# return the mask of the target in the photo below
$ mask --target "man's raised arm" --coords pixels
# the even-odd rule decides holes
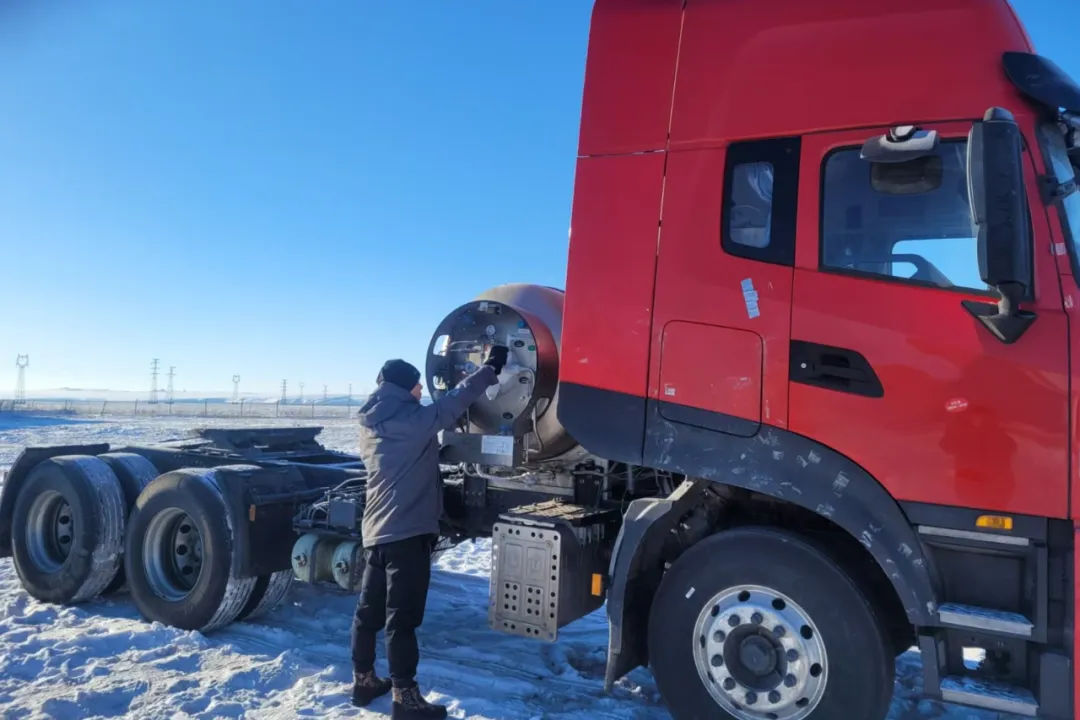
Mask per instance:
[[[489,352],[482,367],[465,378],[454,388],[413,415],[412,425],[419,432],[425,432],[433,435],[452,426],[485,391],[489,387],[498,384],[498,376],[507,361],[509,352],[505,346],[493,346]]]

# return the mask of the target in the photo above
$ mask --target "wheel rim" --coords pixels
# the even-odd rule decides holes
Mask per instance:
[[[815,710],[824,694],[828,672],[827,655],[823,640],[811,617],[794,601],[782,593],[765,587],[747,585],[730,588],[716,595],[705,605],[696,622],[693,648],[695,664],[702,681],[715,701],[727,712],[739,720],[803,720]]]
[[[170,601],[178,601],[187,596],[198,581],[201,574],[203,559],[203,545],[201,535],[191,518],[180,509],[170,509],[156,515],[148,526],[143,547],[143,565],[149,585],[158,596]]]
[[[69,557],[76,530],[75,518],[68,503],[59,492],[48,491],[40,494],[31,505],[25,534],[26,546],[32,562],[43,572],[52,573],[60,569]]]

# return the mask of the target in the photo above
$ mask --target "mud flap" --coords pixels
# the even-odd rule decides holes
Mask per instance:
[[[668,534],[685,514],[701,500],[707,482],[686,480],[669,497],[662,499],[641,499],[630,502],[614,548],[610,568],[610,585],[607,600],[609,627],[609,644],[605,678],[605,690],[610,691],[616,681],[635,668],[648,664],[647,629],[652,600],[663,575],[660,551]]]

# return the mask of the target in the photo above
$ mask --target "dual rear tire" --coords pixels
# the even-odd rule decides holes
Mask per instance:
[[[660,691],[675,720],[823,720],[827,718],[884,719],[889,711],[895,675],[895,658],[877,609],[866,599],[857,585],[825,550],[796,534],[773,528],[749,527],[724,531],[697,544],[677,559],[664,577],[654,599],[649,624],[650,665]]]
[[[254,619],[273,611],[289,593],[293,578],[291,569],[250,579],[236,577],[233,533],[217,469],[180,470],[157,477],[157,470],[144,457],[118,452],[97,457],[69,456],[46,459],[32,469],[17,497],[12,530],[12,548],[15,568],[26,591],[40,601],[58,604],[78,604],[126,587],[145,618],[182,629],[209,631],[239,620]]]

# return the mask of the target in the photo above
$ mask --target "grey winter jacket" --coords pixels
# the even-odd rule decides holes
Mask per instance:
[[[426,534],[439,535],[443,505],[443,493],[438,464],[439,452],[437,432],[450,427],[487,388],[498,383],[494,369],[485,366],[467,377],[444,396],[429,405],[423,405],[407,391],[390,383],[382,383],[359,410],[360,428],[359,452],[368,472],[365,509],[362,524],[363,546],[367,548]]]

